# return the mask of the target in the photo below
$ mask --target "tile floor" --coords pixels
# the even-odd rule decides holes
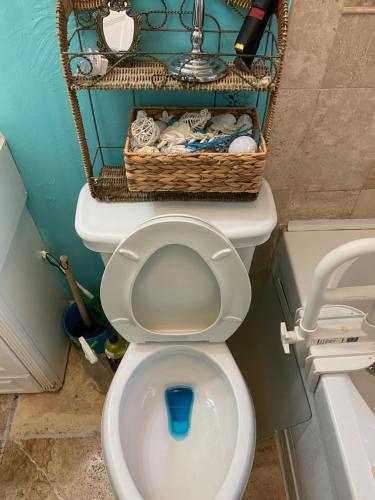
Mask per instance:
[[[72,350],[70,354],[64,387],[58,392],[35,395],[0,396],[0,500],[35,500],[39,499],[52,500],[105,500],[113,498],[108,481],[103,460],[100,439],[100,419],[104,398],[94,390],[82,367],[77,353]],[[273,437],[258,441],[252,475],[242,500],[282,500],[286,498],[276,446]]]

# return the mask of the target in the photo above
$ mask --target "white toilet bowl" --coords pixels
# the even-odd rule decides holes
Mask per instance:
[[[108,474],[115,494],[121,500],[240,500],[249,478],[255,447],[255,417],[251,399],[239,370],[225,342],[240,326],[247,314],[251,299],[251,289],[248,273],[255,246],[267,241],[276,223],[276,213],[271,190],[266,181],[257,201],[250,203],[175,203],[103,204],[92,200],[86,188],[82,189],[77,207],[76,229],[88,247],[101,252],[106,266],[101,285],[101,301],[107,317],[119,334],[131,343],[116,373],[107,396],[102,422],[102,441]],[[180,210],[178,215],[165,211],[172,208]]]
[[[112,486],[119,498],[132,500],[153,499],[206,500],[210,499],[225,500],[241,498],[250,473],[255,445],[255,416],[245,383],[233,358],[225,343],[190,343],[150,344],[131,344],[116,374],[106,400],[102,424],[102,437],[105,459]],[[191,421],[191,430],[185,439],[177,440],[169,433],[164,394],[167,386],[190,385],[195,393]]]

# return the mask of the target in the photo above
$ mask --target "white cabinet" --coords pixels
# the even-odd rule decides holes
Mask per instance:
[[[40,392],[44,390],[55,390],[61,387],[63,381],[69,344],[62,327],[62,316],[67,303],[67,294],[59,277],[42,259],[40,253],[44,246],[38,231],[26,206],[26,192],[5,140],[0,133],[0,324],[0,393],[25,392]]]
[[[25,367],[0,337],[0,393],[36,392],[39,392],[39,386],[35,380]],[[0,331],[2,330],[2,326],[0,323]]]

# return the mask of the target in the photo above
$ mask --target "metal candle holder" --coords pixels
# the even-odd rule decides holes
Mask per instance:
[[[204,0],[195,0],[193,14],[193,30],[191,38],[192,44],[192,49],[191,54],[179,54],[170,58],[167,62],[167,69],[169,74],[173,77],[186,82],[197,83],[213,82],[225,76],[227,72],[227,65],[217,57],[212,55],[205,55],[202,51],[203,40],[204,8]]]

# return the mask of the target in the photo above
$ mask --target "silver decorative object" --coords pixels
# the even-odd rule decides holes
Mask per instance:
[[[215,81],[225,76],[227,72],[227,65],[217,57],[212,55],[205,55],[202,51],[203,38],[204,8],[204,0],[195,0],[193,14],[192,50],[191,54],[179,54],[169,59],[166,64],[169,74],[173,77],[186,82],[197,83],[203,83]]]

